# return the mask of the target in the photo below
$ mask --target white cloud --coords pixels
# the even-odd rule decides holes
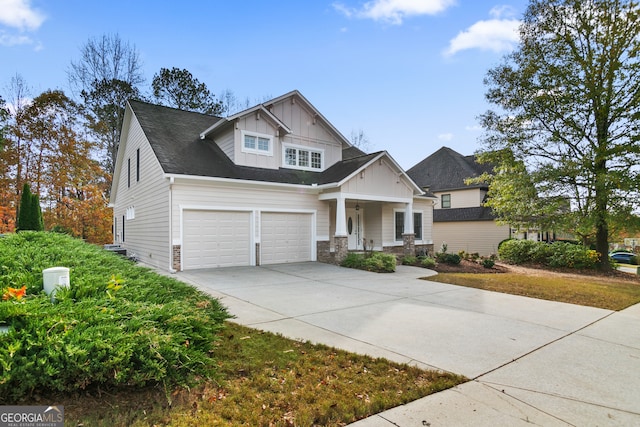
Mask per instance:
[[[0,24],[18,29],[22,31],[27,30],[31,30],[32,31],[38,29],[45,19],[45,15],[30,6],[30,0],[0,0]]]
[[[478,125],[471,125],[473,126],[467,125],[469,126],[465,126],[465,130],[471,132],[475,132],[480,131],[483,129],[482,126]]]
[[[349,18],[354,17],[387,22],[396,25],[402,24],[403,19],[411,16],[428,15],[433,15],[443,11],[456,3],[456,0],[373,0],[365,3],[360,9],[348,7],[342,3],[337,2],[333,4],[334,9],[343,14]]]
[[[488,50],[498,53],[512,50],[519,41],[519,28],[521,21],[514,18],[515,11],[509,6],[501,6],[492,8],[489,13],[492,19],[478,21],[467,29],[461,32],[449,42],[449,46],[445,52],[445,56],[451,56],[463,50],[472,49]]]
[[[0,30],[0,45],[5,46],[9,46],[23,45],[32,44],[33,40],[27,36],[21,35],[15,35],[7,34]]]
[[[451,133],[442,133],[437,136],[438,139],[442,141],[451,141],[453,138],[455,136]]]

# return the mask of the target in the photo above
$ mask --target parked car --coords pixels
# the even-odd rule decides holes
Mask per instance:
[[[609,256],[611,259],[618,263],[638,265],[638,258],[636,254],[628,252],[616,252],[614,253],[610,253]]]

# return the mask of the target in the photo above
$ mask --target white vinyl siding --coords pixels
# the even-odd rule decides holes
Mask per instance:
[[[279,213],[263,212],[261,216],[261,250],[260,263],[263,265],[270,264],[296,262],[312,261],[312,217],[310,214],[298,213]]]
[[[184,270],[236,266],[246,266],[251,264],[251,214],[246,212],[197,210],[185,210],[183,214],[184,229],[183,227],[184,240],[182,252]]]
[[[117,243],[121,243],[126,248],[129,255],[135,255],[141,262],[166,269],[169,264],[170,254],[169,215],[169,189],[168,180],[164,179],[162,170],[137,121],[133,118],[130,122],[126,141],[121,142],[122,154],[118,165],[120,173],[115,199],[111,201],[114,205],[114,216],[117,222],[116,235],[114,239]],[[138,171],[130,169],[132,179],[128,187],[126,167],[129,159],[133,159],[138,164],[130,165],[137,169],[138,165],[140,179],[136,180]],[[122,242],[122,231],[126,232],[125,241]]]
[[[433,238],[435,250],[439,250],[443,242],[447,242],[448,252],[455,253],[462,250],[469,253],[478,253],[483,256],[487,256],[497,253],[498,244],[503,240],[509,238],[509,227],[497,225],[494,221],[470,221],[466,222],[437,222],[433,224]]]
[[[450,208],[456,208],[477,207],[481,206],[485,193],[478,188],[471,188],[473,189],[455,190],[434,194],[439,198],[439,202],[436,206],[436,209],[445,209],[443,197],[445,195],[449,195],[450,199]]]

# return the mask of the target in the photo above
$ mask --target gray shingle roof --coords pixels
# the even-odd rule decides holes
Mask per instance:
[[[139,101],[130,101],[130,105],[165,173],[209,177],[308,185],[315,184],[321,185],[340,181],[363,166],[379,153],[366,154],[354,147],[344,149],[344,160],[333,165],[321,173],[283,168],[277,169],[268,169],[235,165],[216,143],[209,139],[200,139],[200,133],[223,118],[180,110]]]
[[[485,172],[491,172],[492,166],[490,165],[477,163],[474,155],[464,156],[447,147],[443,147],[438,150],[408,170],[407,173],[422,189],[428,187],[431,192],[445,191],[450,190],[468,188],[485,188],[487,184],[476,184],[469,186],[464,183],[467,178],[475,177],[480,175]]]
[[[447,222],[470,221],[493,221],[495,218],[490,208],[486,207],[471,207],[467,208],[436,209],[433,210],[433,222]]]

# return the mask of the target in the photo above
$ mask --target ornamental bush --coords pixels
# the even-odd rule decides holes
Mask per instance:
[[[216,372],[215,356],[217,336],[228,314],[218,301],[183,283],[139,266],[119,256],[63,234],[26,231],[0,238],[0,288],[4,298],[0,302],[0,322],[8,327],[8,332],[0,335],[0,402],[15,402],[26,398],[35,390],[41,391],[72,392],[87,388],[136,387],[155,384],[174,385],[189,385],[199,379],[213,378]],[[42,270],[54,266],[70,267],[70,289],[57,291],[55,305],[43,291]]]
[[[598,253],[583,246],[564,242],[559,242],[549,243],[526,240],[508,240],[501,243],[499,247],[499,258],[505,262],[513,264],[534,263],[556,268],[567,268],[588,269],[595,268],[599,258]]]
[[[341,266],[351,268],[353,268],[382,273],[389,272],[395,272],[396,268],[396,257],[393,255],[380,252],[372,252],[363,254],[359,253],[349,253],[346,258],[342,261]]]

